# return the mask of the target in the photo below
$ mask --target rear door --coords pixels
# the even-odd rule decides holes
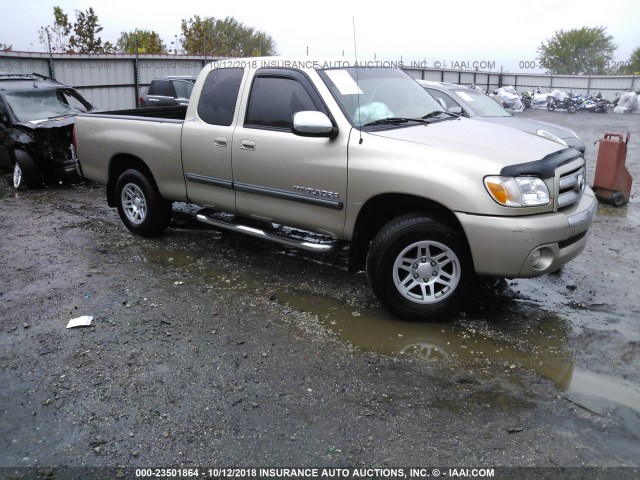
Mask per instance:
[[[200,205],[231,211],[235,210],[235,193],[233,189],[232,160],[232,144],[234,128],[238,115],[237,108],[239,93],[245,74],[244,68],[222,68],[212,70],[208,75],[199,94],[196,116],[185,120],[182,136],[182,156],[188,196],[191,201]]]
[[[343,134],[334,139],[304,137],[293,134],[291,130],[293,114],[300,111],[321,111],[331,118],[330,113],[309,78],[301,71],[289,69],[259,69],[254,76],[249,95],[233,139],[233,171],[237,210],[241,215],[321,232],[337,236],[343,234],[347,186],[347,149],[348,135]]]

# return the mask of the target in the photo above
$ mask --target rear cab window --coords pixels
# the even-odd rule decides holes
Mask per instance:
[[[244,73],[244,69],[240,68],[221,68],[212,70],[208,75],[202,88],[197,109],[198,115],[203,121],[211,125],[226,126],[230,126],[233,120],[238,98],[239,91]]]

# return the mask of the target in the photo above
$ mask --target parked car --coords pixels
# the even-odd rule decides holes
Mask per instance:
[[[189,101],[197,76],[169,76],[164,78],[152,80],[150,85],[146,92],[139,97],[139,107],[169,106],[178,105],[188,105]]]
[[[13,170],[13,184],[16,189],[37,188],[44,184],[57,182],[76,176],[74,159],[71,154],[71,147],[75,114],[94,110],[94,106],[73,88],[50,78],[37,74],[22,74],[0,73],[0,166]]]
[[[462,115],[466,117],[510,127],[546,138],[576,149],[584,153],[585,145],[572,130],[550,123],[514,116],[485,94],[474,89],[452,83],[417,80],[435,99],[439,101],[445,111]]]

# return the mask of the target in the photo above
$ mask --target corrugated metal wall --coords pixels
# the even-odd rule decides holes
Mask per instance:
[[[640,91],[640,76],[611,76],[543,75],[501,73],[474,72],[464,71],[442,70],[405,69],[409,74],[415,78],[434,81],[439,81],[467,85],[476,84],[486,91],[492,91],[504,86],[513,85],[518,92],[530,91],[539,88],[544,92],[550,92],[556,89],[577,94],[596,94],[600,91],[605,98],[612,100],[620,94],[626,91]]]
[[[0,52],[0,72],[19,73],[37,73],[53,77],[62,82],[74,86],[100,109],[113,109],[136,108],[138,95],[155,78],[171,75],[197,75],[206,63],[213,61],[213,57],[162,55],[78,55],[19,52]],[[631,90],[640,90],[640,76],[558,76],[467,71],[406,68],[405,71],[415,78],[469,85],[474,84],[487,91],[492,91],[502,86],[513,85],[519,92],[539,88],[544,92],[556,89],[584,94],[595,94],[599,92],[612,101],[618,94]]]
[[[19,73],[36,73],[52,77],[61,82],[75,87],[99,109],[115,109],[136,108],[138,95],[149,85],[152,79],[171,75],[184,76],[197,76],[205,64],[213,60],[213,57],[195,57],[164,55],[145,56],[125,55],[73,55],[55,54],[50,57],[47,53],[0,52],[0,72]]]

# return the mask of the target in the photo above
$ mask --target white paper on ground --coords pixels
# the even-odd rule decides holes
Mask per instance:
[[[67,325],[67,329],[76,327],[85,326],[90,326],[94,317],[92,316],[82,316],[70,320]]]

